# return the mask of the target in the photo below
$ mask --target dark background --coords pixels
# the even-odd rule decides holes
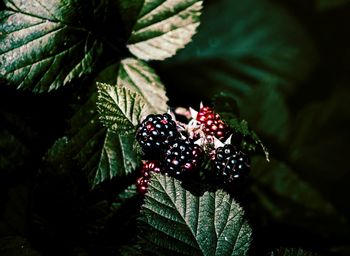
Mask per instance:
[[[242,1],[206,0],[201,25],[191,44],[174,57],[162,62],[151,62],[166,86],[171,106],[192,106],[197,109],[200,101],[212,102],[212,95],[219,95],[223,103],[229,102],[239,109],[241,117],[247,120],[269,149],[272,162],[268,164],[260,157],[253,158],[252,186],[248,193],[246,210],[255,232],[254,247],[261,255],[276,247],[300,247],[326,255],[350,255],[350,209],[348,196],[350,192],[349,177],[350,83],[350,39],[349,35],[350,13],[350,3],[327,5],[327,1],[294,0],[274,1]],[[117,255],[121,247],[134,242],[126,233],[135,231],[134,224],[123,223],[129,209],[114,214],[110,206],[116,193],[113,187],[118,181],[106,184],[95,191],[90,191],[85,176],[72,161],[59,167],[60,161],[47,163],[43,157],[57,139],[70,134],[70,119],[89,96],[93,77],[89,77],[53,92],[40,94],[17,90],[2,83],[0,87],[0,255]],[[139,201],[130,208],[137,208]]]

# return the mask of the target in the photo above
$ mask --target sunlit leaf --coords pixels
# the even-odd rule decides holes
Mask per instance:
[[[100,119],[104,125],[113,131],[117,132],[121,134],[129,134],[135,132],[135,127],[141,122],[144,117],[151,113],[147,108],[143,98],[139,94],[135,93],[127,88],[116,85],[115,86],[103,83],[98,83],[98,98],[97,107],[100,115]]]
[[[166,96],[164,85],[163,85],[155,71],[146,63],[142,61],[132,58],[127,58],[122,61],[119,68],[118,77],[118,82],[117,82],[120,87],[125,87],[141,95],[152,113],[162,113],[166,112],[168,108],[167,103],[168,99]]]
[[[145,0],[137,21],[133,29],[128,45],[129,50],[136,56],[144,60],[161,60],[173,56],[176,52],[187,44],[195,33],[199,23],[199,17],[201,13],[202,5],[202,1],[196,0],[188,0],[184,1],[180,0]]]
[[[101,56],[102,50],[102,43],[93,34],[89,29],[88,18],[94,18],[95,12],[94,7],[91,3],[73,0],[61,1],[56,0],[52,1],[45,1],[41,0],[37,1],[5,0],[6,9],[0,12],[0,78],[17,87],[38,92],[50,91],[68,83],[73,79],[90,73],[94,69],[97,59]]]

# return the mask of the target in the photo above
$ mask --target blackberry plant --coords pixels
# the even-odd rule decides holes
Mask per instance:
[[[213,109],[209,107],[205,106],[200,109],[198,113],[196,118],[198,122],[204,126],[204,132],[206,135],[210,135],[218,138],[219,139],[223,139],[228,131],[228,128],[224,121],[221,119],[219,114],[215,113]]]
[[[342,195],[345,181],[348,157],[339,157],[345,148],[328,139],[337,137],[336,142],[344,142],[348,135],[344,120],[347,112],[335,104],[350,102],[343,87],[320,89],[319,85],[332,85],[331,75],[322,73],[339,65],[339,70],[331,70],[341,84],[348,84],[342,71],[348,59],[339,60],[341,48],[350,45],[341,31],[342,45],[332,39],[317,43],[318,38],[333,36],[349,15],[325,11],[346,1],[317,0],[300,6],[308,6],[307,10],[290,9],[299,15],[289,16],[282,6],[301,1],[235,0],[110,0],[96,1],[74,0],[5,0],[0,2],[0,191],[0,255],[5,255],[165,255],[310,255],[302,249],[275,248],[281,245],[303,245],[331,255],[348,255],[348,235],[346,218],[338,212],[345,203],[336,196],[337,209],[328,201],[331,178]],[[274,154],[270,159],[266,148],[245,119],[269,142]],[[323,23],[327,25],[309,38],[302,26],[307,22],[308,30]],[[197,110],[188,107],[202,100],[208,103]],[[326,176],[327,190],[320,193],[317,189]],[[314,135],[315,127],[326,134],[327,140]],[[344,138],[330,128],[337,125],[342,128]],[[306,20],[294,21],[303,13],[313,14]],[[318,56],[317,49],[330,49],[326,56]],[[314,94],[318,103],[310,105],[306,103]],[[302,180],[303,170],[313,179]],[[249,174],[251,183],[242,182]],[[171,61],[160,62],[177,54]],[[319,183],[316,187],[311,186],[314,179]],[[320,144],[325,151],[314,149]],[[332,21],[326,19],[330,12]]]
[[[168,146],[165,150],[163,155],[163,159],[164,171],[169,174],[175,176],[180,176],[199,169],[202,163],[203,159],[203,151],[200,146],[194,144],[194,143],[191,139],[184,137],[186,138],[179,138],[168,144]]]
[[[146,161],[142,166],[140,171],[140,175],[137,179],[136,181],[136,185],[138,192],[142,194],[146,193],[148,186],[149,181],[151,177],[152,173],[160,173],[161,171],[160,163],[157,161]]]
[[[214,166],[216,174],[220,181],[224,183],[232,183],[236,180],[241,179],[247,176],[250,170],[250,160],[248,155],[239,150],[234,146],[230,144],[222,146],[216,149],[214,162]]]
[[[169,114],[155,115],[152,114],[147,116],[138,129],[136,133],[136,138],[140,145],[146,155],[154,157],[160,157],[161,151],[168,146],[166,145],[180,136],[176,127],[176,123],[172,119],[172,118]]]

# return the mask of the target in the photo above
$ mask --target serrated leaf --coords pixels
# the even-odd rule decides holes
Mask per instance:
[[[73,79],[92,72],[96,64],[97,58],[102,54],[102,43],[95,37],[88,28],[86,17],[93,17],[94,13],[94,8],[91,3],[73,0],[61,1],[56,0],[50,1],[36,1],[4,0],[6,9],[0,12],[0,38],[1,42],[0,49],[0,78],[5,80],[17,87],[38,92],[50,91],[58,88],[68,83]]]
[[[134,134],[122,135],[105,128],[101,125],[98,119],[98,114],[96,110],[97,93],[95,91],[86,103],[77,109],[70,121],[70,132],[71,140],[69,144],[74,159],[76,159],[78,166],[84,170],[88,176],[91,186],[93,187],[104,181],[117,177],[122,177],[133,172],[138,164],[138,156],[133,147],[135,139]]]
[[[319,255],[308,251],[307,251],[297,248],[279,248],[269,253],[268,256],[316,256]]]
[[[246,255],[250,245],[252,231],[247,221],[244,216],[244,211],[228,194],[222,191],[212,192],[206,192],[201,196],[196,196],[185,190],[181,185],[179,181],[173,178],[159,174],[154,174],[149,185],[148,192],[145,197],[145,202],[142,207],[140,220],[145,226],[144,233],[141,235],[146,247],[155,255]]]
[[[163,85],[155,71],[146,63],[140,60],[132,58],[127,58],[122,61],[119,68],[118,77],[118,85],[122,87],[123,86],[137,93],[143,97],[145,102],[146,102],[150,112],[155,113],[165,113],[168,108],[167,103],[168,99],[166,96],[164,85]]]
[[[188,0],[184,1],[178,0],[145,0],[137,21],[133,29],[128,45],[129,50],[136,56],[144,60],[162,60],[172,56],[180,49],[189,43],[199,24],[199,17],[201,13],[202,5],[202,1],[196,0]]]
[[[133,148],[133,144],[135,139],[133,134],[124,135],[118,134],[112,131],[108,131],[106,135],[105,141],[102,150],[101,156],[97,170],[92,184],[96,185],[106,180],[110,180],[117,176],[124,176],[131,173],[138,165],[138,157],[135,152]]]
[[[135,128],[141,121],[144,117],[151,113],[147,108],[143,98],[138,94],[124,87],[119,86],[115,86],[103,83],[98,83],[98,95],[97,108],[100,114],[100,119],[104,125],[113,131],[122,134],[130,134],[135,132]]]

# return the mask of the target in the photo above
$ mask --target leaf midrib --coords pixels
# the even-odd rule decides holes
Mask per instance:
[[[58,19],[50,19],[46,17],[43,17],[39,15],[35,15],[35,14],[23,11],[16,6],[17,8],[17,10],[8,7],[5,9],[14,13],[18,13],[29,16],[34,18],[39,19],[46,21],[48,21],[54,23],[58,23],[63,25],[69,28],[80,31],[93,34],[91,30],[85,29],[87,28],[75,26],[71,24]],[[14,3],[13,5],[15,6]]]
[[[190,231],[191,235],[192,233],[193,238],[196,242],[197,245],[200,250],[200,251],[204,256],[203,251],[204,251],[201,245],[199,244],[197,238],[196,240],[196,236],[190,226],[186,219],[184,217],[176,206],[176,203],[172,200],[171,196],[167,193],[166,189],[163,185],[159,180],[157,177],[157,179],[158,183],[160,184],[163,190],[163,191],[160,192],[164,192],[168,197],[176,210],[183,220],[186,225]],[[200,198],[199,198],[197,206],[198,205],[200,204]],[[154,186],[151,186],[154,188],[158,190],[160,190]],[[175,184],[173,184],[173,185],[175,189]],[[198,222],[199,218],[199,216],[197,219]],[[186,199],[187,201],[187,197],[185,195]],[[198,228],[198,223],[197,226]]]

